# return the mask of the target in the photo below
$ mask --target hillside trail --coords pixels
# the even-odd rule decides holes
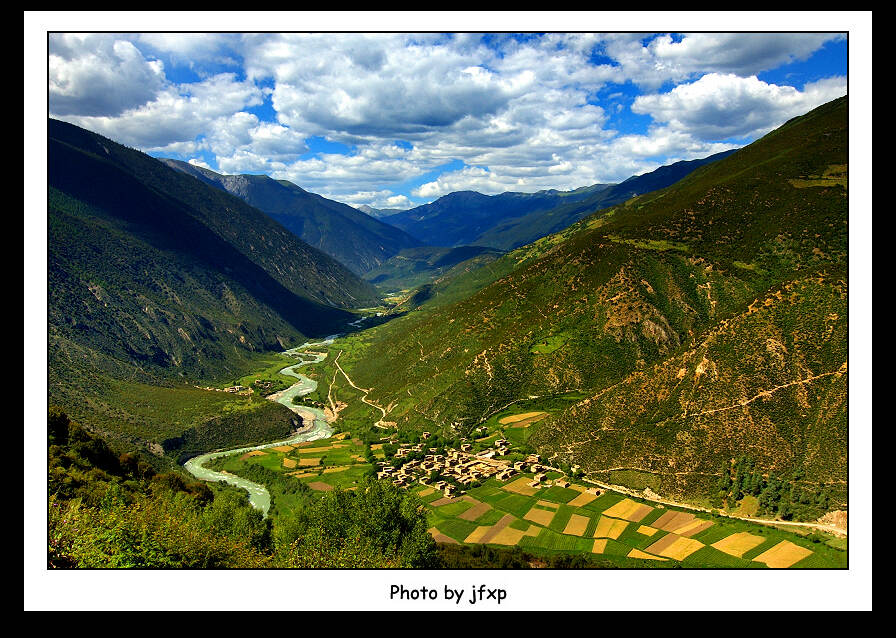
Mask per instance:
[[[364,393],[361,399],[362,402],[380,411],[383,417],[373,425],[384,429],[387,427],[384,424],[388,411],[372,401],[367,400],[367,396],[372,392],[373,388],[362,388],[356,385],[339,364],[338,361],[343,351],[340,350],[338,355],[334,360],[334,364],[344,377],[351,387]]]

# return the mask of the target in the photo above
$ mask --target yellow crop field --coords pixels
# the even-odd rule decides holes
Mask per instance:
[[[550,510],[533,507],[525,514],[524,518],[543,526],[548,526],[555,516],[556,512]]]
[[[563,532],[565,534],[580,536],[584,536],[591,519],[588,517],[575,514],[572,514]]]
[[[530,478],[522,477],[514,481],[503,486],[501,489],[514,493],[521,494],[527,496],[531,496],[538,492],[539,488],[529,487],[528,483],[532,482]]]
[[[770,567],[775,568],[785,568],[789,567],[813,553],[812,551],[785,540],[776,545],[753,559],[755,561],[764,563]]]
[[[629,524],[628,522],[611,518],[605,516],[601,516],[596,529],[594,533],[594,537],[599,538],[606,538],[617,539]]]
[[[747,532],[740,532],[731,535],[712,544],[711,546],[727,554],[738,557],[742,557],[744,553],[758,546],[765,540],[763,537],[750,534]]]
[[[632,558],[636,558],[643,559],[665,561],[669,559],[647,553],[642,551],[638,549],[632,549],[627,555],[627,557]]]
[[[597,498],[597,495],[587,492],[583,492],[577,496],[566,504],[573,507],[581,507],[591,502]]]
[[[604,515],[616,518],[624,519],[629,521],[636,522],[640,521],[654,509],[650,506],[641,504],[626,498],[604,511]]]
[[[544,415],[547,413],[540,411],[536,411],[534,412],[530,412],[508,416],[503,418],[499,420],[499,424],[504,425],[514,423],[537,416]]]

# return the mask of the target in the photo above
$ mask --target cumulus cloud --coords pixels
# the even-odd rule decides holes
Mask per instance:
[[[262,91],[253,84],[237,80],[232,72],[209,77],[205,81],[176,86],[170,84],[157,93],[153,100],[115,116],[103,115],[99,116],[81,113],[68,115],[63,119],[126,144],[148,150],[163,149],[177,143],[196,143],[198,136],[214,135],[216,131],[233,132],[222,125],[220,119],[240,119],[239,110],[262,103]],[[51,96],[51,113],[58,116],[53,100]]]
[[[389,190],[383,190],[379,191],[363,191],[342,197],[341,201],[359,208],[363,204],[376,208],[406,209],[414,206],[414,203],[405,195],[397,195]]]
[[[730,138],[754,137],[767,132],[787,120],[846,93],[846,78],[831,78],[807,85],[802,92],[793,87],[765,83],[754,76],[745,78],[734,75],[713,73],[705,75],[695,82],[680,85],[665,94],[644,95],[637,97],[632,106],[632,112],[649,115],[657,122],[665,124],[673,131],[684,131],[691,136],[701,140],[722,140]]]
[[[147,60],[131,42],[119,38],[84,34],[50,34],[48,69],[51,113],[60,116],[70,115],[93,116],[115,116],[153,100],[166,83],[163,65],[159,60]]]
[[[143,33],[137,35],[135,41],[152,52],[168,54],[173,62],[192,67],[201,62],[214,62],[233,65],[238,64],[238,60],[229,52],[233,46],[238,46],[239,38],[238,34],[214,33]]]
[[[646,34],[611,34],[602,41],[606,54],[619,62],[619,72],[625,79],[641,86],[656,88],[668,81],[679,82],[704,73],[731,74],[749,76],[795,61],[806,59],[827,42],[843,38],[845,34],[817,33],[696,33],[683,35],[678,41],[669,34],[658,35],[645,46],[641,42]]]

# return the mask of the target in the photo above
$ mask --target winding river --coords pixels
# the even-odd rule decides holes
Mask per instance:
[[[291,364],[279,371],[281,374],[298,379],[297,383],[282,391],[268,397],[287,407],[301,417],[305,425],[288,439],[260,445],[207,453],[193,458],[184,464],[185,469],[198,479],[209,481],[222,481],[246,490],[249,494],[250,504],[257,509],[266,517],[270,506],[270,494],[264,485],[259,484],[233,474],[215,471],[205,468],[204,464],[212,459],[285,445],[293,445],[301,442],[318,440],[330,437],[334,432],[327,422],[323,411],[314,407],[298,406],[293,403],[294,397],[307,395],[317,389],[317,382],[295,371],[298,368],[323,361],[328,353],[304,352],[307,348],[331,345],[339,335],[332,335],[319,342],[308,342],[283,352],[284,355],[296,357],[310,357],[298,363]]]

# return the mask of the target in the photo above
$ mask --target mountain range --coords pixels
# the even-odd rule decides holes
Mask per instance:
[[[339,332],[356,317],[350,310],[380,304],[378,293],[358,272],[382,287],[419,286],[393,319],[355,336],[363,345],[344,350],[339,363],[354,380],[353,387],[369,388],[365,403],[388,407],[387,419],[401,430],[467,434],[510,404],[549,411],[527,442],[551,463],[580,467],[594,479],[714,506],[734,459],[746,458],[762,477],[787,476],[792,490],[845,507],[847,478],[848,102],[844,97],[791,121],[745,148],[693,162],[675,164],[615,185],[602,184],[564,193],[455,193],[422,207],[385,217],[393,227],[352,208],[263,176],[224,176],[182,163],[160,161],[67,123],[49,120],[48,210],[50,391],[54,402],[115,422],[122,433],[157,442],[187,439],[197,422],[147,423],[146,397],[164,387],[166,400],[195,379],[235,379],[267,363],[263,353],[293,346],[308,337]],[[320,243],[345,241],[356,272],[298,237],[316,223]],[[240,418],[288,429],[291,413],[263,400]],[[180,410],[199,395],[170,401]]]
[[[265,175],[222,175],[208,169],[173,159],[160,159],[167,165],[195,177],[203,182],[232,194],[265,213],[305,242],[341,262],[355,273],[361,275],[377,267],[403,249],[419,246],[423,243],[394,226],[383,223],[350,206],[307,191],[287,180],[275,180]]]
[[[726,151],[702,159],[677,162],[642,175],[632,177],[618,184],[596,184],[571,191],[546,190],[532,193],[507,192],[491,196],[472,191],[455,192],[444,196],[431,203],[385,217],[384,221],[405,231],[425,244],[444,246],[477,245],[503,250],[511,250],[563,229],[597,210],[620,203],[632,197],[671,185],[701,166],[720,160],[734,152]]]

